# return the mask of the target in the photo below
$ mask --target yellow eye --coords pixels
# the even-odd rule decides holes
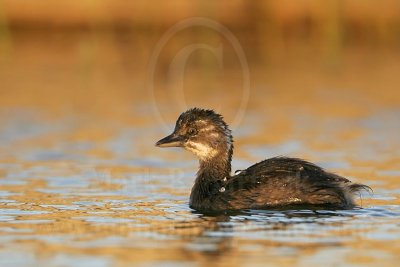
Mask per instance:
[[[188,131],[189,134],[191,135],[195,135],[197,132],[198,131],[194,128],[190,128]]]

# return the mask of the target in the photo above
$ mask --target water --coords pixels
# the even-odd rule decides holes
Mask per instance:
[[[55,52],[44,49],[35,50],[17,42],[15,50],[29,55],[21,68],[18,52],[11,66],[2,67],[4,85],[0,114],[0,266],[199,266],[212,264],[216,266],[343,266],[397,266],[400,259],[400,204],[399,197],[400,157],[398,93],[383,83],[387,75],[377,69],[375,76],[368,76],[370,68],[354,64],[349,67],[364,72],[366,81],[358,84],[359,79],[341,81],[346,89],[326,89],[318,84],[315,90],[301,73],[304,68],[268,69],[277,76],[264,78],[257,74],[262,70],[253,69],[254,88],[241,123],[234,130],[235,140],[234,169],[242,169],[264,158],[279,155],[303,157],[357,182],[365,183],[374,189],[374,195],[363,194],[357,201],[361,208],[339,211],[309,210],[246,210],[240,213],[211,216],[192,211],[188,206],[188,198],[197,167],[194,156],[178,149],[160,150],[153,144],[172,129],[175,118],[182,110],[164,99],[165,91],[156,91],[156,101],[143,92],[142,70],[132,76],[108,71],[117,68],[112,61],[100,58],[100,62],[111,62],[111,65],[93,64],[88,74],[81,76],[70,67],[77,63],[64,60],[65,66],[53,69],[48,66],[57,62]],[[224,95],[224,103],[204,97],[204,91],[190,78],[186,97],[189,105],[210,106],[221,110],[229,122],[236,116],[237,93]],[[393,97],[385,97],[375,91],[360,90],[363,84],[380,83]],[[331,76],[308,70],[320,84],[331,84]],[[14,77],[5,78],[9,68],[13,69]],[[55,83],[44,82],[50,76],[59,81]],[[154,102],[163,114],[154,114]],[[157,117],[161,117],[169,129],[165,130]],[[43,58],[38,56],[44,50],[51,55]],[[345,71],[339,77],[348,77]],[[45,41],[38,46],[47,47]]]

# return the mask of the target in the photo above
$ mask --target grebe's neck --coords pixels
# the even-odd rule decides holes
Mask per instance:
[[[217,156],[211,159],[205,160],[200,160],[199,163],[199,170],[198,170],[196,182],[200,179],[204,181],[205,180],[219,180],[230,177],[231,169],[231,155],[224,155],[218,156],[217,154]]]
[[[200,165],[196,180],[191,192],[190,199],[190,206],[194,207],[193,204],[200,205],[195,207],[196,208],[203,207],[209,205],[211,200],[211,196],[217,192],[222,188],[224,184],[230,177],[231,169],[232,147],[229,149],[219,154],[212,158],[204,160],[205,159],[200,160]]]
[[[212,204],[212,200],[216,193],[223,192],[219,190],[225,190],[224,185],[226,181],[230,178],[231,172],[231,163],[233,151],[233,139],[230,131],[226,125],[224,134],[222,138],[215,140],[211,143],[212,153],[200,153],[199,168],[195,182],[190,195],[190,206],[198,209],[207,207]]]
[[[233,138],[228,129],[226,135],[222,139],[215,142],[217,144],[214,148],[215,153],[211,154],[213,156],[200,158],[199,163],[199,170],[198,170],[196,182],[200,179],[213,180],[218,180],[230,177],[231,171],[231,164],[233,152]]]

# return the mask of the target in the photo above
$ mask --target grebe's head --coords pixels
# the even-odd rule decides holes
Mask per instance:
[[[223,117],[212,110],[207,110],[196,108],[192,108],[181,114],[178,119],[173,133],[157,142],[155,146],[162,147],[182,147],[198,156],[201,161],[206,161],[214,158],[217,156],[231,158],[233,146],[233,141],[231,131],[223,120]]]

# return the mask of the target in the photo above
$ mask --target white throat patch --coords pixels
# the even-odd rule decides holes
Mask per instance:
[[[185,148],[193,153],[201,159],[208,159],[214,157],[217,153],[218,151],[215,149],[205,144],[192,142],[188,142],[185,147]]]

